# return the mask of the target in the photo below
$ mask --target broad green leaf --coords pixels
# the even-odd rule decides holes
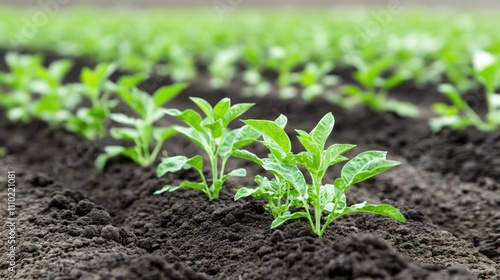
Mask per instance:
[[[128,88],[136,87],[137,86],[141,83],[147,78],[146,74],[142,73],[137,73],[139,74],[129,75],[128,75],[120,77],[117,83],[119,85]]]
[[[292,164],[286,164],[277,162],[267,159],[262,159],[263,164],[262,167],[268,171],[272,173],[278,177],[282,178],[290,183],[299,193],[302,197],[298,199],[308,199],[308,186],[306,182],[303,174],[297,166]]]
[[[356,145],[346,144],[333,144],[325,151],[323,151],[323,165],[322,169],[325,169],[331,166],[348,159],[340,155],[342,155],[357,146]]]
[[[281,114],[275,121],[275,122],[280,128],[285,129],[285,128],[287,124],[288,120],[286,116]]]
[[[327,140],[331,133],[333,129],[335,120],[334,119],[333,114],[329,113],[322,118],[315,128],[311,131],[310,135],[315,142],[318,148],[322,150],[323,150]]]
[[[189,127],[177,126],[172,127],[179,133],[186,137],[187,138],[201,148],[206,151],[208,151],[212,148],[206,144],[208,142],[202,137],[208,138],[208,137],[205,132],[203,132],[197,133],[194,128]]]
[[[246,177],[246,175],[247,173],[245,169],[241,168],[240,169],[236,169],[227,174],[225,174],[222,178],[222,184],[227,180],[232,177]]]
[[[213,139],[217,139],[217,138],[221,137],[224,132],[225,128],[223,127],[222,120],[218,119],[215,121],[207,124],[203,124],[203,127],[205,127],[207,132],[210,132],[212,135]]]
[[[110,118],[114,121],[121,124],[130,125],[134,125],[137,123],[137,119],[131,118],[124,114],[118,113],[114,113],[110,115]]]
[[[257,190],[255,189],[245,188],[241,188],[239,189],[238,189],[235,195],[234,200],[235,201],[236,201],[242,198],[250,196]]]
[[[401,214],[399,210],[394,207],[390,205],[384,204],[377,204],[379,205],[371,204],[367,204],[365,201],[364,203],[356,204],[346,208],[342,214],[357,212],[370,213],[377,214],[391,218],[404,223],[406,221],[405,217]]]
[[[206,101],[204,99],[196,97],[190,97],[190,98],[206,115],[211,121],[214,121],[214,117],[213,110],[212,106]]]
[[[260,135],[257,131],[246,125],[242,127],[231,131],[227,133],[221,144],[220,149],[219,156],[224,159],[229,157],[233,151],[244,147],[254,142]]]
[[[273,221],[271,225],[271,229],[274,229],[282,225],[286,222],[290,220],[303,218],[307,218],[308,216],[306,212],[296,212],[292,214],[290,213],[284,213]]]
[[[399,162],[395,161],[386,160],[387,152],[381,151],[368,151],[362,153],[355,157],[345,164],[341,172],[341,176],[347,186],[350,186],[367,179],[372,177],[389,169],[400,164]]]
[[[203,120],[201,116],[195,111],[191,109],[188,109],[182,112],[176,109],[167,109],[163,110],[163,112],[168,115],[178,118],[184,121],[184,122],[198,131],[204,130],[201,126],[202,120]]]
[[[239,103],[241,104],[236,104],[230,107],[228,111],[226,112],[222,118],[223,120],[224,126],[226,126],[234,120],[246,112],[252,107],[254,106],[254,103]]]
[[[169,86],[165,86],[160,88],[155,92],[153,96],[154,102],[157,108],[161,107],[167,102],[174,98],[184,90],[187,86],[188,85],[181,83],[177,83],[179,84],[174,84]]]
[[[231,105],[231,102],[229,98],[223,98],[222,100],[217,103],[214,107],[214,116],[216,120],[221,119],[228,111]]]
[[[131,159],[135,162],[137,162],[137,155],[136,151],[133,147],[131,148],[127,148],[119,146],[106,146],[104,149],[105,153],[100,155],[96,160],[95,163],[96,168],[100,170],[104,169],[105,166],[108,160],[113,157],[120,155],[122,155]]]
[[[246,150],[236,150],[232,152],[232,155],[233,157],[245,159],[253,162],[261,166],[263,165],[263,162],[259,157],[252,153]]]
[[[291,152],[291,143],[289,138],[285,131],[277,124],[275,122],[264,120],[247,120],[243,122],[245,123],[262,134],[264,137],[265,141],[271,141],[275,143],[285,154]]]
[[[187,169],[192,167],[198,170],[202,170],[203,160],[201,156],[197,156],[190,158],[183,156],[173,156],[175,157],[170,157],[162,159],[162,162],[158,165],[157,172],[157,176],[158,178],[163,176],[167,173],[172,172],[176,172],[182,169]]]
[[[131,128],[112,128],[110,131],[111,136],[115,139],[122,140],[133,141],[140,138],[139,132],[135,129]]]

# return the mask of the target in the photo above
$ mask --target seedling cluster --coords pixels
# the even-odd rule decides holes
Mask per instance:
[[[241,84],[241,95],[257,98],[273,94],[282,99],[300,98],[305,102],[323,100],[350,110],[365,108],[376,113],[391,113],[403,117],[418,117],[419,107],[411,102],[410,95],[395,95],[411,86],[437,90],[444,95],[446,101],[433,103],[432,110],[437,116],[430,119],[430,127],[436,132],[445,128],[462,129],[472,126],[480,130],[490,131],[500,128],[500,38],[494,24],[498,19],[485,16],[450,24],[450,18],[427,16],[425,24],[421,20],[422,14],[409,12],[381,30],[379,35],[359,39],[359,26],[364,26],[371,16],[363,12],[334,14],[330,12],[273,14],[244,12],[219,24],[190,12],[191,25],[185,22],[186,14],[177,12],[164,14],[133,15],[126,13],[109,17],[93,17],[95,12],[67,11],[52,20],[29,40],[0,41],[0,45],[14,44],[18,48],[42,51],[50,49],[63,56],[91,57],[97,66],[75,73],[72,59],[60,59],[47,64],[42,55],[29,55],[11,52],[4,55],[8,71],[0,74],[0,106],[8,119],[14,122],[44,121],[53,129],[64,129],[91,140],[109,137],[117,144],[106,146],[94,164],[103,170],[113,157],[125,157],[143,167],[157,165],[157,178],[186,169],[194,169],[199,176],[199,180],[186,180],[177,185],[167,185],[158,190],[156,195],[189,187],[204,193],[210,201],[217,199],[230,177],[247,177],[246,169],[227,170],[228,162],[235,158],[247,160],[260,166],[268,173],[255,176],[256,188],[238,187],[235,200],[250,197],[266,200],[266,207],[274,218],[271,227],[276,228],[293,219],[306,219],[317,236],[323,236],[328,226],[343,215],[355,212],[376,213],[404,222],[404,217],[391,205],[360,203],[348,206],[346,194],[349,187],[397,166],[399,162],[387,160],[385,151],[365,151],[349,159],[346,155],[356,146],[349,144],[331,144],[329,138],[334,126],[334,116],[328,113],[310,132],[295,130],[303,151],[293,151],[290,136],[286,131],[287,117],[282,115],[275,120],[241,119],[255,104],[249,103],[232,104],[230,98],[224,98],[214,105],[199,97],[190,97],[195,109],[179,110],[168,104],[201,74],[207,75],[206,84],[214,89],[227,89]],[[191,142],[201,153],[193,155],[170,155],[164,144],[174,136]],[[22,12],[15,10],[1,11],[3,32],[20,33]],[[171,79],[171,85],[160,87],[151,93],[140,88],[152,74]],[[324,179],[332,167],[344,163],[339,176],[329,183]],[[485,111],[467,98],[476,89],[485,104]],[[270,152],[266,158],[250,150],[255,141]],[[87,22],[78,35],[66,26],[81,26],[80,22]],[[479,32],[488,39],[475,40]],[[0,147],[0,157],[6,151]]]

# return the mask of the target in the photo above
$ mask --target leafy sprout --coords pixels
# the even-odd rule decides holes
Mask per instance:
[[[105,153],[99,156],[95,163],[97,168],[103,169],[106,163],[110,158],[121,155],[130,159],[141,166],[146,167],[154,163],[165,141],[177,133],[173,127],[159,127],[154,124],[164,116],[162,107],[169,101],[178,95],[187,86],[184,84],[176,84],[159,88],[152,96],[136,88],[130,88],[129,86],[136,77],[130,77],[120,83],[117,92],[124,102],[139,116],[135,118],[119,113],[112,113],[110,117],[114,122],[128,127],[115,127],[111,129],[110,133],[113,138],[117,140],[128,141],[134,143],[133,147],[115,146],[108,146],[104,148]]]
[[[180,134],[184,136],[204,151],[210,163],[211,178],[207,179],[203,171],[203,156],[199,155],[190,158],[183,156],[177,156],[164,158],[158,167],[157,172],[159,178],[170,172],[176,172],[182,169],[195,169],[199,174],[201,182],[184,181],[180,185],[176,186],[166,185],[154,194],[160,194],[167,191],[174,191],[180,188],[189,188],[199,190],[206,194],[210,201],[217,199],[224,183],[231,177],[243,177],[247,175],[245,169],[235,169],[226,174],[226,165],[232,154],[242,148],[253,143],[259,134],[247,125],[236,129],[227,128],[230,123],[250,109],[255,104],[247,103],[236,104],[232,106],[229,98],[224,98],[213,107],[208,102],[201,98],[191,97],[190,99],[198,106],[205,115],[204,119],[197,111],[189,109],[182,111],[175,109],[163,110],[167,114],[175,117],[186,123],[189,127],[179,126],[173,128]]]
[[[418,108],[412,103],[388,99],[388,94],[389,90],[409,79],[409,75],[405,75],[403,71],[392,73],[387,79],[383,75],[397,62],[390,58],[384,58],[369,64],[362,62],[358,63],[358,70],[354,75],[355,80],[362,86],[355,85],[343,86],[342,91],[345,95],[358,103],[366,104],[370,110],[377,113],[384,112],[393,112],[404,117],[415,117],[418,113]]]
[[[79,108],[75,116],[71,117],[68,122],[68,130],[69,130],[88,139],[94,139],[98,137],[103,138],[107,132],[105,127],[110,115],[112,109],[118,104],[118,100],[111,100],[111,95],[114,87],[109,80],[110,77],[116,69],[116,65],[108,63],[100,63],[93,69],[87,68],[83,68],[80,75],[81,83],[77,85],[76,89],[91,102],[91,108]]]
[[[245,123],[263,135],[262,144],[271,152],[268,158],[260,158],[248,151],[235,151],[232,155],[255,162],[274,175],[271,179],[257,175],[256,180],[258,185],[257,189],[243,188],[239,189],[235,196],[235,200],[245,197],[250,196],[260,199],[267,199],[266,208],[272,212],[274,219],[270,228],[277,228],[289,220],[303,218],[308,220],[313,231],[319,236],[323,236],[328,226],[342,215],[355,212],[373,213],[389,217],[404,222],[406,218],[395,208],[386,204],[369,204],[365,202],[347,206],[346,193],[350,187],[396,166],[399,162],[387,160],[385,151],[369,151],[361,153],[346,163],[342,169],[341,176],[334,180],[333,184],[324,184],[323,179],[327,171],[334,165],[348,160],[343,154],[356,146],[348,144],[334,144],[324,149],[333,128],[334,118],[329,112],[310,133],[301,130],[297,130],[299,141],[306,150],[297,154],[293,153],[290,139],[284,130],[287,120],[282,114],[275,122],[263,120],[246,120]],[[308,184],[300,166],[305,169],[311,179]],[[300,209],[293,212],[293,208]]]

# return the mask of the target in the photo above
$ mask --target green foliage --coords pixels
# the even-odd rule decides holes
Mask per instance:
[[[388,91],[409,79],[409,76],[402,72],[391,73],[389,77],[385,78],[384,75],[396,62],[393,58],[385,58],[376,61],[371,64],[363,62],[358,63],[358,70],[354,75],[355,80],[363,87],[356,85],[351,85],[343,87],[342,92],[357,103],[366,104],[370,110],[377,113],[384,112],[393,112],[404,117],[415,117],[418,113],[418,108],[411,103],[388,99]]]
[[[484,121],[477,113],[467,102],[455,86],[448,84],[441,84],[438,90],[442,93],[451,101],[451,105],[443,103],[437,103],[433,104],[433,111],[440,116],[430,121],[431,128],[435,131],[439,131],[444,127],[449,127],[454,129],[463,130],[469,126],[473,126],[479,130],[488,131],[496,130],[500,125],[500,94],[494,92],[500,87],[500,59],[490,53],[483,51],[477,51],[474,57],[472,65],[472,70],[473,74],[482,85],[484,89],[487,108],[487,113]]]
[[[40,67],[37,72],[37,76],[32,84],[32,90],[36,93],[40,95],[39,98],[33,98],[32,105],[32,113],[35,118],[40,119],[48,123],[50,127],[55,128],[63,127],[71,117],[72,111],[81,100],[80,96],[75,90],[73,85],[63,85],[63,80],[73,65],[72,61],[66,60],[59,60],[51,63],[48,68]]]
[[[116,106],[118,102],[111,99],[112,90],[116,89],[109,80],[110,77],[116,69],[116,65],[107,63],[100,63],[93,70],[87,67],[83,68],[80,74],[80,78],[81,84],[76,85],[75,89],[92,103],[90,108],[79,108],[74,116],[69,119],[67,126],[68,130],[91,140],[98,137],[103,138],[106,133],[105,127],[110,115],[110,111]],[[136,80],[137,83],[142,80]],[[137,84],[133,84],[129,86],[134,86]]]
[[[0,147],[0,158],[5,157],[7,154],[7,149],[3,147]]]
[[[18,121],[27,122],[31,120],[33,112],[33,106],[32,102],[33,98],[33,81],[37,78],[38,70],[44,66],[42,66],[43,58],[38,55],[23,55],[11,52],[5,55],[5,60],[10,70],[10,73],[0,73],[0,85],[2,85],[6,91],[2,91],[2,87],[0,87],[1,96],[0,101],[0,105],[6,109],[6,114],[8,119],[15,122]]]
[[[225,172],[227,162],[231,157],[232,153],[254,142],[254,140],[260,135],[248,126],[244,126],[236,129],[228,129],[230,123],[250,109],[254,104],[246,103],[236,104],[232,106],[229,98],[224,98],[213,107],[208,102],[201,98],[191,97],[191,99],[201,110],[205,115],[204,119],[198,112],[190,109],[183,111],[175,109],[163,110],[167,114],[175,117],[186,123],[189,127],[181,126],[174,126],[175,130],[200,148],[204,151],[210,164],[211,180],[206,179],[203,169],[203,157],[199,155],[189,158],[182,156],[177,156],[164,158],[158,167],[157,172],[158,177],[162,177],[169,172],[176,172],[182,169],[194,168],[199,174],[202,182],[183,181],[179,186],[166,185],[154,194],[159,194],[168,191],[172,191],[182,188],[191,188],[204,192],[210,200],[217,199],[225,181],[231,177],[245,177],[247,172],[243,169],[237,169],[227,173]]]
[[[336,144],[326,147],[326,143],[333,129],[334,119],[330,112],[318,124],[310,133],[301,130],[297,130],[299,140],[305,151],[296,154],[291,151],[291,142],[284,130],[287,120],[282,114],[275,122],[263,120],[248,120],[243,122],[263,135],[262,144],[270,150],[269,158],[259,158],[254,154],[248,151],[235,151],[232,155],[255,162],[274,175],[272,179],[257,176],[255,180],[258,185],[257,189],[243,188],[239,189],[235,196],[235,200],[245,197],[250,196],[260,199],[267,199],[266,208],[272,212],[274,220],[270,228],[277,228],[289,220],[303,218],[308,220],[313,231],[319,236],[322,237],[328,225],[344,214],[355,212],[373,213],[385,216],[404,222],[406,220],[399,211],[390,205],[361,203],[347,206],[345,193],[351,186],[390,169],[400,162],[386,160],[386,152],[380,151],[369,151],[361,153],[346,163],[342,169],[340,177],[334,180],[334,184],[324,184],[323,179],[328,169],[333,165],[349,160],[343,154],[356,146],[348,144]],[[308,184],[300,167],[306,170],[312,180]],[[292,206],[298,210],[293,212]]]
[[[109,146],[105,147],[105,153],[98,157],[95,164],[98,169],[103,169],[110,158],[120,155],[129,158],[138,164],[144,167],[153,164],[157,157],[163,145],[164,141],[176,134],[174,127],[161,127],[155,126],[156,122],[164,116],[162,107],[169,101],[178,95],[187,86],[184,84],[176,84],[159,88],[152,96],[136,88],[131,88],[130,85],[136,84],[136,77],[127,77],[118,82],[117,93],[128,106],[137,114],[136,118],[119,113],[112,113],[110,116],[113,121],[127,127],[115,127],[111,129],[110,133],[113,138],[117,140],[133,142],[134,146],[130,147],[116,146]]]

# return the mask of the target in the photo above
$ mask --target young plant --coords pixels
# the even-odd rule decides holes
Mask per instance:
[[[2,95],[0,99],[0,105],[6,109],[6,114],[8,119],[15,122],[19,121],[23,122],[27,122],[32,118],[33,98],[33,81],[36,79],[38,70],[42,67],[43,58],[38,55],[23,55],[15,53],[7,53],[5,56],[5,60],[10,70],[10,73],[2,73],[0,76],[0,86],[3,86],[6,91],[2,92]],[[0,87],[0,92],[4,89]]]
[[[244,126],[240,128],[231,130],[228,127],[231,122],[250,109],[255,104],[247,103],[236,104],[232,106],[229,98],[224,98],[213,107],[206,101],[200,98],[192,97],[190,99],[202,110],[206,117],[204,118],[196,111],[189,109],[182,112],[176,109],[163,110],[168,115],[173,116],[185,122],[189,127],[179,126],[175,126],[174,129],[202,149],[206,154],[210,163],[211,171],[211,178],[208,180],[203,172],[203,157],[199,155],[190,158],[183,156],[177,156],[164,158],[158,167],[157,172],[158,177],[162,177],[169,172],[176,172],[182,169],[186,169],[193,168],[198,172],[201,178],[201,182],[184,181],[178,186],[174,186],[168,185],[154,193],[159,194],[168,191],[172,192],[180,188],[191,188],[201,191],[206,194],[210,201],[218,199],[220,190],[227,179],[231,177],[243,177],[247,175],[245,169],[237,169],[227,173],[225,172],[227,162],[234,152],[254,142],[260,134],[248,126]]]
[[[327,93],[327,88],[337,84],[338,80],[335,76],[329,74],[333,69],[334,67],[332,62],[326,62],[320,65],[313,63],[308,63],[303,71],[297,75],[297,80],[302,87],[303,87],[302,96],[303,99],[309,102]]]
[[[247,65],[247,69],[243,73],[242,77],[244,82],[248,85],[243,90],[243,94],[246,96],[264,96],[268,94],[272,89],[271,84],[263,77],[262,73],[264,69],[265,63],[265,58],[263,52],[260,47],[254,46],[247,46],[243,52],[243,56],[245,60]]]
[[[217,89],[227,87],[233,78],[236,72],[236,63],[240,55],[239,50],[235,49],[225,49],[218,52],[214,59],[212,63],[208,66],[211,77],[210,83],[211,87]]]
[[[118,88],[117,92],[122,99],[138,116],[138,118],[130,117],[124,114],[114,113],[110,115],[111,119],[118,123],[130,127],[112,128],[110,134],[115,140],[130,141],[135,145],[131,147],[115,146],[108,146],[103,150],[106,152],[98,157],[95,164],[98,169],[103,169],[107,161],[111,158],[120,155],[129,158],[141,166],[145,167],[154,163],[165,141],[177,133],[173,127],[156,127],[154,123],[164,116],[162,109],[163,105],[178,95],[186,86],[185,84],[175,84],[170,86],[161,87],[152,95],[135,88],[131,89],[124,87]]]
[[[72,85],[63,85],[64,79],[74,64],[68,60],[59,60],[51,63],[48,68],[42,67],[38,68],[36,79],[32,82],[32,88],[40,97],[32,101],[32,112],[33,116],[48,123],[51,128],[63,127],[71,117],[72,111],[81,100],[81,98]]]
[[[449,105],[442,103],[433,104],[433,110],[440,116],[430,121],[430,126],[434,131],[438,131],[445,127],[449,127],[453,129],[462,130],[472,125],[479,130],[488,131],[496,130],[500,125],[500,94],[494,92],[500,87],[500,59],[486,52],[481,51],[474,54],[473,62],[473,69],[474,77],[484,86],[487,109],[487,114],[484,120],[470,106],[459,92],[455,86],[448,84],[440,84],[439,91],[448,97],[453,104]]]
[[[259,186],[255,189],[243,188],[239,189],[235,196],[235,200],[249,196],[269,200],[265,207],[273,213],[274,220],[270,228],[277,228],[289,220],[303,218],[308,220],[312,229],[319,237],[323,236],[328,225],[343,215],[355,212],[373,213],[389,217],[405,223],[405,218],[396,208],[385,204],[369,204],[365,202],[348,206],[346,200],[346,191],[352,186],[396,166],[400,162],[386,160],[386,152],[380,151],[371,151],[363,152],[346,163],[341,172],[341,176],[335,180],[333,184],[323,184],[323,178],[330,167],[349,159],[342,155],[356,146],[347,144],[334,144],[325,149],[325,144],[333,129],[334,119],[330,112],[318,124],[310,133],[301,130],[297,130],[299,141],[306,150],[295,155],[291,150],[291,142],[284,130],[286,123],[286,117],[280,116],[275,122],[263,120],[246,120],[245,123],[263,135],[262,144],[271,151],[269,158],[259,158],[254,154],[248,151],[234,151],[234,156],[250,160],[258,164],[275,176],[271,179],[257,176],[256,181]],[[309,174],[311,182],[307,183],[299,165],[303,167]],[[293,211],[292,206],[299,211]]]
[[[5,156],[7,155],[7,151],[6,148],[2,147],[0,147],[0,158]]]
[[[98,137],[103,138],[106,132],[105,126],[109,118],[111,109],[117,105],[117,100],[111,100],[111,94],[115,87],[109,80],[110,77],[116,69],[115,64],[101,63],[93,70],[89,68],[83,68],[80,75],[81,84],[76,85],[79,92],[91,102],[91,108],[79,108],[75,115],[69,119],[67,127],[69,131],[71,131],[88,139],[92,140]],[[143,80],[135,79],[132,84],[127,85],[129,89],[136,85]],[[130,81],[131,77],[126,77],[121,79],[119,83],[124,83],[124,81]]]
[[[370,110],[377,113],[386,112],[393,112],[404,117],[415,117],[418,113],[418,108],[411,103],[394,100],[388,100],[388,91],[410,78],[401,71],[392,74],[387,78],[382,77],[386,71],[396,63],[392,58],[387,58],[378,60],[372,64],[368,65],[364,63],[358,63],[358,70],[353,76],[361,86],[355,85],[346,86],[342,88],[342,92],[358,103],[366,104]]]

